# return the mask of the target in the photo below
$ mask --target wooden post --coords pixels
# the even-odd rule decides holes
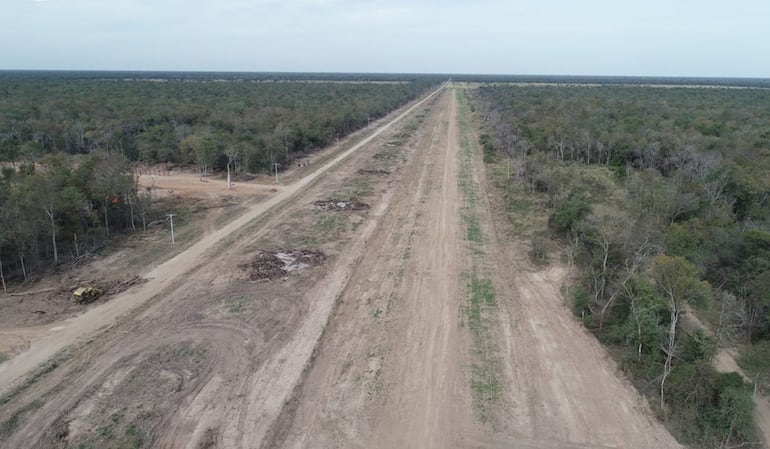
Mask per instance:
[[[6,285],[4,277],[3,269],[2,265],[2,261],[0,258],[0,281],[2,281],[3,292],[6,293],[7,293]]]
[[[173,221],[173,217],[176,215],[172,213],[167,214],[167,215],[170,221],[171,235],[172,244],[176,243],[175,242],[174,226]]]

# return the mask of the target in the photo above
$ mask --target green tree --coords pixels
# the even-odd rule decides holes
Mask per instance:
[[[711,290],[708,283],[700,280],[697,268],[685,259],[679,256],[669,256],[663,253],[652,260],[651,273],[658,290],[668,300],[669,322],[669,329],[661,348],[665,355],[665,360],[660,383],[660,405],[663,409],[665,402],[665,382],[672,369],[672,364],[676,355],[677,335],[677,328],[679,319],[684,309],[685,303],[690,302],[702,305],[707,304],[711,296]]]

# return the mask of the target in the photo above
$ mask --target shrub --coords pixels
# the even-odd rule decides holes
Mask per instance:
[[[585,195],[581,192],[572,191],[564,203],[556,209],[549,219],[549,226],[557,232],[562,233],[572,230],[576,223],[588,215],[591,211],[591,206],[586,200]]]

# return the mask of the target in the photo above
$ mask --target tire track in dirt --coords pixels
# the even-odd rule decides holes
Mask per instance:
[[[303,216],[300,228],[314,229],[312,202],[340,188],[344,181],[356,181],[358,169],[380,163],[374,157],[387,140],[379,139],[379,145],[371,145],[336,167],[333,175],[307,185],[288,206],[264,215],[262,219],[249,222],[225,241],[220,240],[205,252],[206,261],[187,273],[142,307],[124,316],[109,329],[70,348],[70,359],[0,410],[0,423],[13,423],[14,431],[0,430],[0,447],[68,447],[86,441],[100,447],[98,432],[113,426],[112,415],[123,426],[130,422],[145,439],[144,447],[177,448],[222,447],[226,448],[259,447],[306,367],[337,299],[387,204],[390,187],[387,178],[377,178],[372,196],[374,207],[351,232],[352,240],[347,246],[334,250],[348,238],[330,244],[330,268],[322,267],[275,282],[255,284],[236,279],[238,261],[288,229],[290,241],[293,227],[289,221]],[[226,298],[248,297],[245,313],[226,312]],[[386,139],[395,134],[406,127],[405,123],[382,135]],[[435,92],[409,111],[435,97]]]
[[[498,434],[489,441],[489,446],[498,445],[507,438],[512,447],[519,447],[513,442],[528,441],[523,447],[552,447],[556,448],[593,447],[656,449],[681,447],[653,415],[645,399],[627,382],[621,379],[616,365],[601,346],[571,314],[560,291],[567,280],[567,270],[556,261],[551,267],[538,268],[530,264],[522,253],[522,245],[505,237],[506,221],[504,214],[493,214],[492,209],[505,207],[489,199],[484,164],[481,160],[477,136],[470,126],[467,140],[473,148],[473,178],[479,189],[480,205],[478,209],[486,243],[484,247],[486,272],[490,274],[498,299],[498,311],[494,326],[504,368],[504,395],[497,407],[493,426]]]
[[[150,280],[142,286],[120,295],[109,302],[90,309],[84,313],[48,328],[46,333],[38,338],[31,340],[26,350],[0,365],[0,395],[10,390],[17,380],[67,346],[77,341],[81,336],[98,331],[114,323],[118,317],[125,314],[168,289],[184,275],[205,262],[204,254],[226,237],[284,203],[309,186],[324,173],[370,142],[416,109],[443,89],[443,84],[440,88],[418,101],[399,115],[376,130],[359,142],[307,176],[292,184],[265,201],[252,206],[242,215],[215,232],[207,235],[188,249],[150,271],[146,276]]]
[[[473,147],[470,176],[478,189],[478,225],[483,232],[480,250],[466,241],[461,195],[458,190],[461,132],[458,113],[455,94],[450,88],[441,98],[442,111],[432,118],[431,139],[417,152],[368,248],[347,285],[304,382],[281,416],[280,429],[264,447],[303,448],[328,447],[363,448],[517,448],[521,449],[672,448],[680,447],[651,413],[645,400],[620,378],[614,364],[602,348],[569,313],[560,290],[568,272],[561,266],[540,270],[526,264],[519,245],[502,236],[495,218],[486,190],[484,170],[473,131],[466,137]],[[490,419],[481,419],[471,392],[475,352],[465,316],[468,274],[475,270],[491,279],[498,301],[487,321],[489,337],[500,364],[501,395],[489,405]]]
[[[271,443],[272,447],[299,448],[310,447],[383,448],[400,447],[439,448],[452,447],[468,430],[482,431],[473,419],[466,369],[460,369],[468,352],[468,340],[461,327],[461,309],[464,293],[461,284],[465,251],[459,239],[460,223],[457,181],[456,109],[453,95],[446,93],[440,98],[441,110],[435,110],[421,140],[425,142],[415,155],[409,172],[404,175],[386,218],[348,285],[304,385],[295,399],[294,410],[285,416],[287,432]]]

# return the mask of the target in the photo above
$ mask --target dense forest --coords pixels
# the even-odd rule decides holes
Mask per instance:
[[[412,100],[437,83],[435,79],[422,78],[409,81],[371,81],[341,76],[328,81],[289,82],[283,78],[235,79],[223,80],[211,74],[160,78],[158,73],[119,74],[96,72],[66,72],[4,72],[0,78],[0,279],[14,276],[26,279],[30,270],[48,267],[79,256],[81,252],[98,246],[114,231],[138,228],[154,218],[151,203],[145,192],[139,191],[132,171],[136,164],[197,165],[202,174],[218,169],[252,173],[271,169],[274,163],[285,168],[293,159],[331,143]]]
[[[426,89],[430,82],[358,83],[274,83],[225,81],[153,80],[0,78],[0,161],[32,160],[48,153],[86,154],[99,150],[149,164],[165,162],[206,166],[223,165],[226,154],[235,153],[246,169],[253,172],[268,168],[273,163],[285,163],[295,156],[328,144],[407,102]]]
[[[766,388],[770,357],[770,90],[756,89],[621,87],[542,87],[488,86],[477,89],[473,97],[488,132],[481,136],[486,161],[509,166],[503,184],[542,199],[552,212],[547,224],[550,234],[566,248],[570,263],[578,265],[581,276],[572,296],[575,313],[608,346],[676,435],[697,447],[736,447],[757,441],[752,421],[753,389],[736,373],[718,373],[711,364],[718,347],[738,345],[744,351],[737,361],[754,379],[759,390]]]

